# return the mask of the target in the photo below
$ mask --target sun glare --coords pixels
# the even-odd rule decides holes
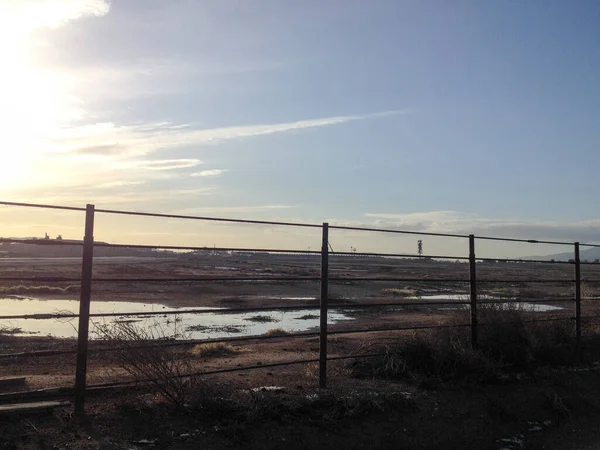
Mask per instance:
[[[30,23],[19,23],[20,15],[11,15],[11,10],[0,10],[0,122],[2,129],[0,136],[0,187],[4,189],[8,188],[25,187],[35,184],[34,158],[44,151],[44,138],[60,125],[69,112],[68,103],[69,97],[64,85],[58,76],[54,75],[49,71],[35,66],[35,55],[31,54],[29,39]]]

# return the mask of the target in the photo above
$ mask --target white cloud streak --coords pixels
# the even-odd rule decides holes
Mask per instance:
[[[174,170],[193,167],[200,165],[202,161],[195,159],[175,159],[171,160],[159,160],[138,162],[138,167],[149,170]]]
[[[296,207],[295,206],[289,205],[274,204],[272,205],[239,206],[221,207],[197,207],[181,209],[172,212],[178,214],[195,214],[218,213],[244,213],[291,209]]]
[[[213,169],[211,170],[206,170],[194,173],[193,173],[189,176],[196,177],[216,177],[221,175],[228,170],[222,169]]]
[[[362,115],[348,116],[337,116],[315,119],[281,123],[235,126],[206,129],[198,129],[186,124],[159,123],[123,126],[118,126],[112,123],[102,123],[64,129],[52,136],[47,136],[45,153],[78,155],[90,153],[90,149],[100,149],[99,152],[112,153],[112,148],[118,144],[120,155],[146,155],[155,151],[193,145],[211,145],[226,141],[238,140],[281,133],[291,132],[343,124],[351,122],[407,113],[399,110]]]

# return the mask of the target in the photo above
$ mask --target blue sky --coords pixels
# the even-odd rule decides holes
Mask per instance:
[[[311,1],[90,0],[0,1],[1,118],[7,131],[0,139],[4,162],[0,184],[3,199],[81,205],[89,202],[104,207],[223,216],[279,219],[497,235],[600,242],[600,215],[597,206],[600,129],[600,3],[593,1]],[[15,219],[0,234],[40,235],[47,229],[78,236],[77,222],[53,216],[36,217],[11,211]],[[181,231],[187,241],[228,243],[246,239],[245,231],[207,228],[202,235]],[[284,238],[261,231],[254,237],[266,245],[307,246],[308,237]],[[162,224],[150,231],[173,243],[170,227]],[[530,254],[535,251],[510,247],[492,249],[511,254]],[[107,239],[117,239],[116,224],[109,221],[104,232]],[[388,240],[364,241],[369,248],[389,248]],[[156,239],[157,235],[131,234],[128,240]],[[452,245],[431,243],[434,250],[452,250]]]

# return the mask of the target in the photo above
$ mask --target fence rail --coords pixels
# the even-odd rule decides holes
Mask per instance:
[[[579,341],[582,336],[582,322],[600,317],[582,315],[582,283],[599,284],[600,280],[582,278],[581,265],[596,265],[600,262],[580,261],[580,247],[600,247],[600,245],[569,242],[399,230],[291,222],[222,218],[103,209],[96,209],[94,205],[76,207],[10,202],[0,202],[4,206],[85,212],[85,234],[82,242],[35,239],[26,240],[2,238],[0,244],[14,244],[66,246],[82,246],[81,277],[36,276],[32,277],[0,276],[0,282],[80,283],[79,313],[0,315],[0,320],[17,320],[78,319],[77,348],[0,354],[0,359],[5,360],[34,357],[49,357],[61,355],[77,355],[74,393],[76,414],[83,414],[86,390],[110,386],[124,386],[132,383],[124,382],[87,385],[87,362],[89,353],[114,351],[119,348],[106,348],[96,345],[90,347],[89,332],[91,319],[106,317],[150,317],[156,315],[246,313],[253,312],[319,310],[319,331],[286,334],[285,339],[319,337],[319,358],[242,367],[180,375],[186,377],[312,363],[319,363],[319,387],[327,387],[327,362],[332,361],[373,356],[376,354],[339,356],[328,355],[328,337],[334,335],[420,330],[457,327],[470,329],[473,349],[478,347],[478,329],[486,324],[479,321],[478,306],[499,302],[480,298],[478,286],[497,283],[514,284],[546,284],[575,286],[570,297],[501,299],[501,303],[575,303],[574,315],[537,319],[532,322],[569,320],[574,322],[574,334]],[[283,282],[320,282],[320,293],[314,297],[315,305],[306,305],[245,308],[180,309],[172,311],[145,311],[122,313],[90,313],[93,283],[231,283],[260,282],[265,284]],[[121,215],[230,223],[321,229],[321,250],[308,250],[269,248],[208,247],[94,242],[95,217],[99,214]],[[99,277],[93,280],[94,248],[118,248],[201,252],[255,253],[320,256],[320,274],[312,276],[205,276],[181,277]],[[453,238],[464,239],[469,256],[425,255],[420,257],[435,260],[455,260],[467,262],[468,278],[445,277],[427,278],[384,276],[359,277],[339,276],[331,266],[339,258],[416,258],[414,254],[377,252],[336,252],[331,249],[330,234],[336,230]],[[328,329],[328,318],[331,311],[379,308],[386,309],[412,306],[430,307],[450,305],[469,309],[469,324],[393,326],[374,328],[350,328]],[[438,299],[434,301],[368,302],[350,304],[331,301],[329,290],[331,284],[357,282],[458,283],[468,285],[468,292],[463,300]],[[476,240],[569,246],[573,249],[573,258],[568,261],[550,261],[538,259],[491,258],[476,256]],[[574,266],[573,278],[534,279],[522,278],[497,278],[483,277],[477,273],[487,262],[498,263],[564,264]],[[149,347],[187,346],[205,343],[282,340],[282,336],[254,335],[241,337],[146,343]]]

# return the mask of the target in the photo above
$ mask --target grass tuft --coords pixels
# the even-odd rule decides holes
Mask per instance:
[[[268,336],[285,336],[291,334],[287,331],[286,331],[281,328],[275,328],[269,330],[265,333],[264,334]]]
[[[198,344],[193,348],[192,353],[197,356],[205,358],[212,357],[228,356],[239,353],[239,351],[231,345],[227,343],[214,343]]]
[[[441,382],[483,381],[498,378],[506,366],[524,369],[551,364],[573,364],[578,358],[578,345],[573,335],[572,325],[569,321],[531,322],[531,312],[516,304],[480,304],[479,315],[480,325],[477,351],[471,348],[470,331],[468,327],[445,328],[426,333],[417,333],[395,344],[368,349],[367,353],[384,353],[384,356],[373,357],[351,363],[350,368],[353,375],[362,378],[407,379],[427,384],[437,384]],[[467,322],[468,311],[459,311],[451,321],[457,325]]]

